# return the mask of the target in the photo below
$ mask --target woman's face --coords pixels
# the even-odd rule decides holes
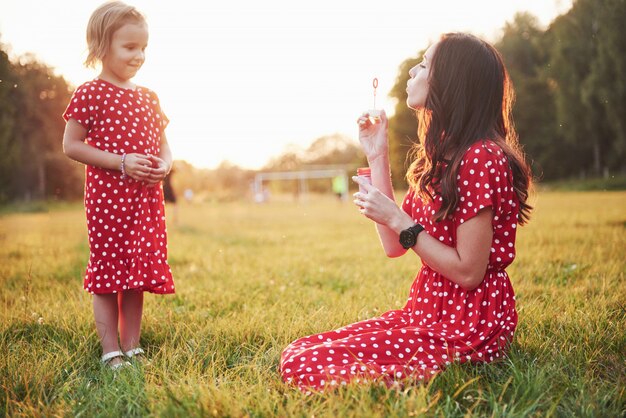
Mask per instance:
[[[428,81],[431,63],[438,44],[436,43],[430,46],[424,54],[422,62],[409,70],[410,77],[407,83],[407,104],[409,108],[416,110],[425,107],[428,90]]]

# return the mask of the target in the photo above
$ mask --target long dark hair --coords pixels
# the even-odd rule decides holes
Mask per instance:
[[[501,56],[494,47],[470,34],[451,33],[443,35],[432,57],[429,78],[429,86],[425,107],[417,111],[419,126],[418,134],[419,140],[412,149],[414,159],[406,175],[408,182],[422,199],[433,199],[435,193],[442,196],[442,205],[433,217],[439,221],[452,215],[459,201],[456,179],[463,156],[470,146],[480,140],[491,140],[501,148],[506,156],[513,175],[513,186],[519,200],[520,207],[518,222],[522,225],[528,221],[532,207],[527,203],[533,175],[521,149],[513,123],[511,111],[514,100],[514,90]]]

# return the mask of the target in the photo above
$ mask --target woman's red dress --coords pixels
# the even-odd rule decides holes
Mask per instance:
[[[379,317],[358,322],[336,330],[300,338],[292,343],[283,351],[280,366],[281,375],[286,382],[296,385],[303,391],[322,390],[352,381],[381,380],[388,384],[396,380],[426,380],[453,362],[490,362],[502,356],[513,336],[517,321],[514,292],[505,269],[515,258],[514,247],[519,207],[508,162],[501,149],[492,141],[478,141],[467,150],[460,166],[457,181],[460,200],[453,217],[435,223],[432,218],[441,202],[440,196],[433,202],[424,203],[410,190],[401,206],[415,221],[425,227],[425,232],[451,247],[456,246],[456,232],[459,225],[473,217],[483,208],[490,207],[493,212],[493,237],[488,267],[484,279],[475,290],[465,290],[424,263],[411,287],[406,305],[401,309],[388,311]]]

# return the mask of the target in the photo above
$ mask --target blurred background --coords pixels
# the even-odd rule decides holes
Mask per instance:
[[[226,5],[190,2],[151,2],[147,0],[131,2],[147,15],[151,34],[146,63],[135,81],[156,91],[169,118],[168,136],[176,161],[170,182],[177,194],[190,200],[223,201],[252,198],[259,201],[286,193],[297,198],[304,192],[345,194],[339,179],[351,174],[366,162],[357,142],[356,117],[371,107],[385,108],[389,116],[393,179],[397,188],[405,187],[406,153],[416,139],[417,121],[413,112],[405,106],[408,69],[420,61],[422,52],[445,31],[469,31],[493,43],[503,55],[518,95],[514,113],[518,134],[540,181],[598,182],[604,187],[625,188],[626,170],[626,38],[621,31],[626,18],[625,0],[442,1],[433,3],[321,1],[305,6],[269,2],[234,1]],[[86,56],[84,34],[89,16],[101,1],[38,2],[9,0],[3,3],[0,18],[0,203],[82,199],[84,167],[66,158],[62,151],[63,120],[61,116],[75,87],[99,74],[80,65]],[[375,104],[372,78],[379,78]],[[277,178],[266,173],[293,173]]]

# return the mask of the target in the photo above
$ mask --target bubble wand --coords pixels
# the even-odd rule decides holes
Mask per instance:
[[[369,114],[368,118],[370,122],[370,123],[374,124],[380,122],[381,118],[380,117],[380,111],[376,109],[376,93],[378,85],[378,78],[375,77],[372,82],[373,88],[373,108],[369,110]]]

